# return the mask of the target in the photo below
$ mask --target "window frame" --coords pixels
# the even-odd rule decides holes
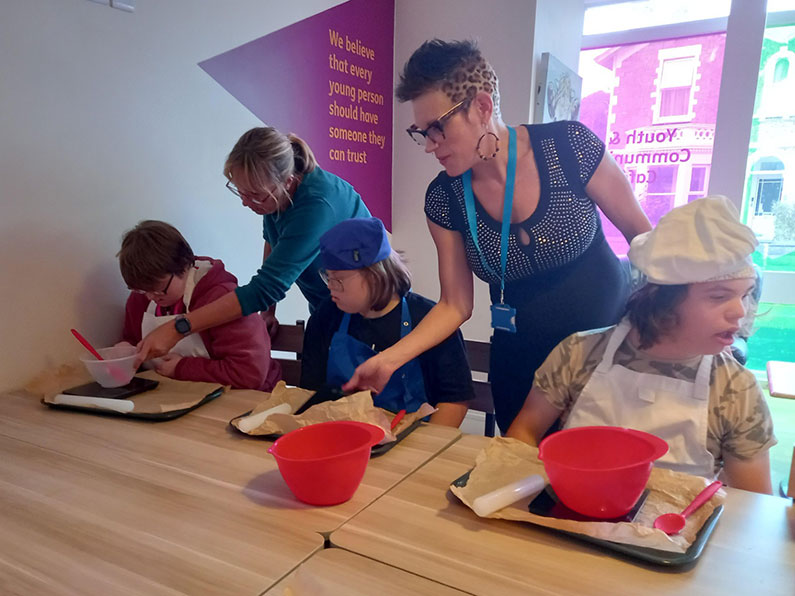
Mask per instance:
[[[700,59],[702,48],[702,44],[694,44],[687,46],[658,49],[658,66],[654,82],[655,90],[652,94],[654,99],[652,124],[662,124],[693,121],[695,117],[695,94],[701,88],[698,84],[701,77],[700,69],[701,63]],[[692,61],[691,77],[686,110],[683,114],[661,115],[663,104],[663,90],[668,89],[682,89],[686,86],[676,87],[662,87],[665,64],[666,62],[684,59]]]

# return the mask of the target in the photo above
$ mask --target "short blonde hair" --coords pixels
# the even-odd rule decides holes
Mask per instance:
[[[223,172],[226,178],[231,181],[233,169],[236,169],[254,191],[265,191],[270,183],[281,187],[284,195],[288,195],[285,186],[290,176],[301,178],[315,169],[317,163],[313,153],[304,140],[292,134],[286,135],[272,127],[257,127],[248,131],[241,136],[229,154],[225,163]],[[279,209],[285,208],[283,205],[278,205]]]

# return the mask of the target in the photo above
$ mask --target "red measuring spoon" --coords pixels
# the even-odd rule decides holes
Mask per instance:
[[[678,534],[685,526],[686,517],[710,500],[713,495],[722,487],[723,483],[720,481],[715,481],[702,490],[688,506],[681,513],[669,513],[658,516],[653,523],[654,527],[663,531],[669,535]]]
[[[98,360],[104,360],[94,347],[75,329],[71,329],[71,332],[80,343]]]

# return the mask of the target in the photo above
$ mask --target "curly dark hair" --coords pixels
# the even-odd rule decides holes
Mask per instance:
[[[649,283],[632,293],[627,303],[626,312],[632,325],[638,332],[640,339],[639,349],[647,349],[657,343],[661,337],[676,327],[678,323],[677,308],[687,296],[688,290],[688,285],[664,285]]]

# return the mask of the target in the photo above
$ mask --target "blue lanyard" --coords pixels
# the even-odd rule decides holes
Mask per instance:
[[[489,273],[500,278],[501,288],[501,302],[504,301],[505,276],[507,267],[508,242],[514,190],[517,157],[516,138],[516,130],[509,127],[509,137],[508,158],[501,230],[500,257],[501,271],[498,275],[487,261],[479,246],[474,199],[471,182],[471,169],[466,171],[462,176],[465,200],[465,208],[470,232],[474,245],[483,266]]]

